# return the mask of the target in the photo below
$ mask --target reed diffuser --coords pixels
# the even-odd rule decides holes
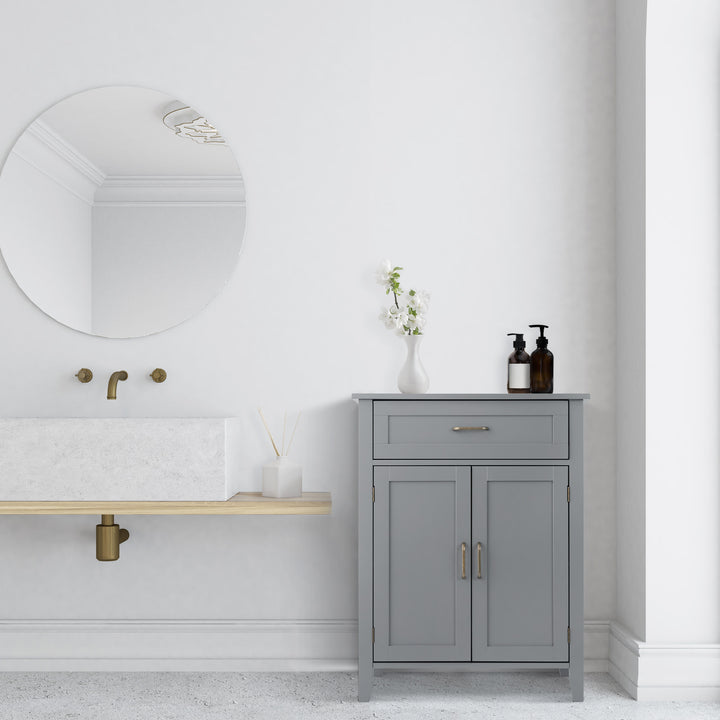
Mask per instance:
[[[297,497],[302,496],[302,471],[301,466],[289,460],[287,456],[293,443],[301,413],[298,413],[290,439],[286,450],[285,443],[287,424],[287,412],[284,412],[282,438],[279,449],[261,409],[258,407],[258,411],[276,456],[275,460],[263,465],[263,496],[276,498]]]

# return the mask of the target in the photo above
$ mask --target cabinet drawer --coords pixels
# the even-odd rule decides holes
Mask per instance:
[[[413,400],[374,401],[374,437],[373,450],[375,459],[569,459],[568,402],[560,400],[493,401]]]

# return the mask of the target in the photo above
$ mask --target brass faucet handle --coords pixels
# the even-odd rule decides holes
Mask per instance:
[[[93,375],[92,371],[86,368],[81,368],[75,376],[82,383],[89,383],[93,379]]]
[[[165,381],[167,377],[167,374],[165,370],[161,368],[157,368],[149,375],[155,383],[161,383]]]

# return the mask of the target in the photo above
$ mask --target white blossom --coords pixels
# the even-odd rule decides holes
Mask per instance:
[[[428,292],[421,290],[420,291],[416,291],[411,296],[409,293],[407,302],[408,306],[419,312],[427,310],[429,303],[430,296]]]
[[[379,316],[379,318],[384,324],[387,329],[391,330],[396,329],[397,325],[396,318],[392,311],[394,308],[390,308],[386,309],[384,307]]]
[[[393,267],[389,259],[384,259],[376,271],[376,279],[378,284],[386,288],[389,286],[389,276],[392,271]]]
[[[376,272],[377,282],[385,288],[387,294],[391,293],[392,303],[389,307],[382,310],[379,317],[387,329],[395,331],[398,335],[415,334],[422,334],[426,324],[425,314],[428,308],[430,296],[426,291],[419,291],[411,290],[405,294],[400,287],[399,282],[401,267],[392,265],[389,260],[384,260]]]
[[[406,310],[402,307],[394,313],[396,320],[396,329],[401,330],[408,325],[409,320],[409,316]]]

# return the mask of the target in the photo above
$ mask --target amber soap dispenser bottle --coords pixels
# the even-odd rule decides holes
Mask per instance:
[[[508,378],[507,389],[508,393],[528,393],[531,391],[530,378],[530,357],[525,350],[526,345],[523,334],[517,333],[508,333],[508,335],[515,335],[515,340],[513,344],[514,350],[510,355],[508,359]]]
[[[548,340],[544,335],[544,330],[550,326],[539,324],[528,326],[539,328],[540,334],[536,341],[537,346],[536,350],[532,353],[530,363],[530,381],[532,393],[553,393],[553,381],[554,363],[553,354],[548,349]]]

